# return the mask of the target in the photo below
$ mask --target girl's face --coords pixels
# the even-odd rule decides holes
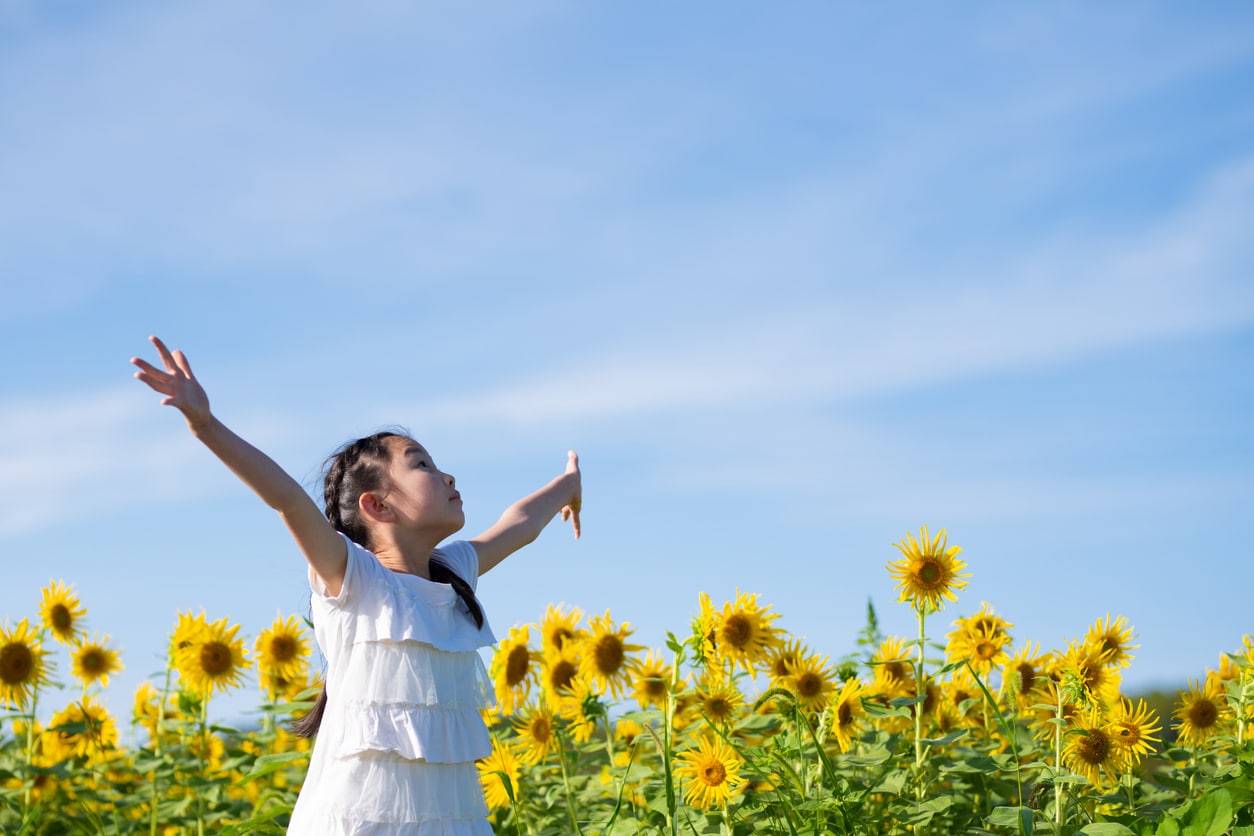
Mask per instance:
[[[395,436],[388,441],[391,457],[388,468],[387,488],[381,500],[397,515],[397,524],[405,528],[424,529],[438,529],[445,536],[461,529],[465,521],[461,497],[455,487],[454,476],[440,471],[427,451],[415,440]]]

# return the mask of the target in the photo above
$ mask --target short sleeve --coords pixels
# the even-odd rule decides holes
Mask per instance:
[[[346,606],[359,596],[358,590],[372,571],[378,571],[381,567],[377,560],[362,547],[341,533],[347,548],[347,558],[344,578],[339,594],[333,596],[329,594],[326,586],[321,577],[317,575],[311,565],[308,570],[308,577],[312,593],[317,598],[333,606]]]
[[[479,560],[477,550],[469,541],[455,541],[444,545],[438,549],[440,556],[456,574],[468,583],[472,590],[476,590],[479,573]]]

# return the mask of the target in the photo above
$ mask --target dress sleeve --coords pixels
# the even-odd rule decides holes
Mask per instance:
[[[339,594],[334,596],[328,594],[327,588],[322,579],[316,574],[311,566],[308,570],[308,577],[313,596],[334,607],[348,607],[361,596],[359,590],[373,570],[381,568],[376,559],[362,547],[341,533],[347,547],[347,559],[344,577]]]
[[[477,551],[469,541],[456,541],[447,544],[440,549],[452,570],[467,582],[473,591],[477,589],[477,584],[479,573],[479,560]]]

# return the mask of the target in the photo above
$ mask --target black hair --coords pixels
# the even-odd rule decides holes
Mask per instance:
[[[410,436],[404,432],[384,430],[345,444],[329,457],[324,464],[324,491],[325,513],[332,526],[355,542],[368,548],[372,546],[369,530],[360,516],[358,501],[363,493],[380,490],[385,487],[387,469],[392,453],[390,439],[410,440]],[[469,583],[440,559],[429,560],[428,571],[432,581],[449,584],[461,600],[472,620],[481,628],[484,623],[484,613]],[[292,732],[303,737],[313,737],[318,731],[327,703],[326,683],[310,711],[291,724]]]

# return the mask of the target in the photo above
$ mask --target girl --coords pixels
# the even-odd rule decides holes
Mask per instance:
[[[441,472],[421,444],[403,434],[384,432],[348,443],[329,459],[325,480],[325,517],[300,486],[270,458],[232,432],[211,413],[207,396],[183,355],[151,337],[164,369],[133,357],[137,377],[181,411],[192,433],[282,518],[308,562],[315,636],[328,665],[324,694],[303,722],[306,733],[319,732],[308,773],[292,816],[288,834],[454,836],[492,833],[474,762],[492,751],[481,711],[493,703],[491,685],[477,649],[496,643],[474,593],[478,576],[530,541],[559,513],[580,534],[581,480],[576,453],[570,451],[564,474],[507,509],[497,523],[473,540],[439,544],[464,526],[463,504],[452,476]]]

